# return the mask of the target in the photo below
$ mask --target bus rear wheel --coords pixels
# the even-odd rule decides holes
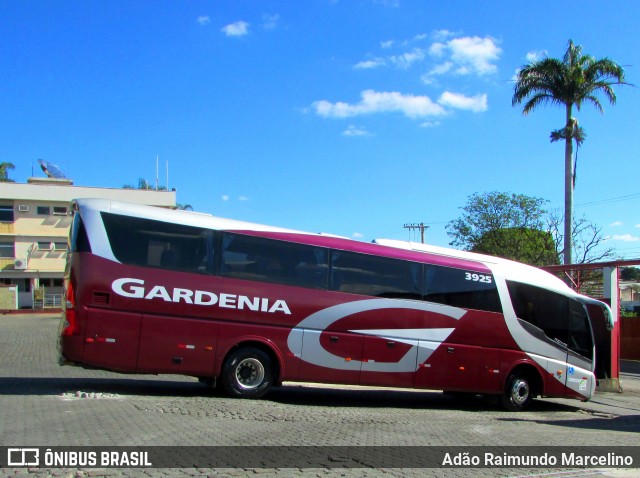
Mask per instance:
[[[237,349],[227,357],[224,363],[221,377],[222,385],[227,394],[233,397],[246,398],[257,398],[261,397],[268,392],[273,383],[273,372],[272,361],[268,354],[259,349],[251,347]]]
[[[504,408],[510,411],[521,411],[527,408],[533,397],[532,383],[528,375],[522,372],[513,372],[508,378],[501,399],[501,403]]]

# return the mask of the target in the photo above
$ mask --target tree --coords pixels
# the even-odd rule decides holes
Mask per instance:
[[[495,192],[480,194],[476,193],[469,197],[465,206],[461,208],[463,212],[461,217],[449,222],[446,227],[448,233],[453,239],[450,245],[461,247],[467,250],[489,254],[537,265],[553,264],[557,262],[557,255],[553,238],[546,229],[546,211],[542,208],[546,201],[542,199],[528,196]]]
[[[572,251],[573,263],[580,264],[590,263],[613,259],[614,255],[614,249],[609,247],[604,249],[600,247],[605,239],[602,235],[602,228],[589,221],[585,216],[578,218],[573,217],[572,226]],[[561,229],[562,219],[554,214],[549,214],[548,219],[548,229],[550,233],[554,238],[559,257],[562,257],[564,253],[564,246],[563,248],[564,237]]]
[[[573,198],[575,175],[573,159],[573,139],[579,147],[585,137],[584,130],[578,126],[577,120],[573,116],[573,106],[579,111],[583,103],[591,103],[598,111],[604,112],[598,96],[603,94],[611,104],[615,104],[616,96],[612,86],[626,84],[624,69],[609,58],[596,59],[589,55],[583,55],[581,46],[575,45],[571,39],[562,60],[549,57],[539,61],[533,61],[522,67],[518,73],[511,105],[524,103],[523,114],[526,115],[538,107],[549,103],[565,107],[565,127],[551,133],[551,141],[565,140],[565,203],[564,244],[563,255],[565,264],[572,264]]]
[[[3,162],[1,163],[0,164],[0,182],[15,182],[15,181],[9,178],[8,175],[8,170],[14,170],[16,166],[12,163],[8,162]]]
[[[634,267],[624,267],[626,268],[621,268],[620,273],[620,279],[628,281],[640,281],[640,268]]]
[[[121,187],[124,189],[129,189],[150,190],[154,190],[163,191],[167,190],[167,186],[159,186],[155,188],[144,178],[139,178],[138,184],[137,188],[130,184],[126,184]]]
[[[562,218],[543,209],[546,200],[529,196],[494,192],[481,194],[475,193],[469,197],[465,206],[461,208],[465,213],[459,218],[447,223],[447,232],[453,239],[450,245],[461,247],[467,250],[510,259],[538,266],[559,264],[564,252],[562,228]],[[613,258],[613,249],[601,247],[604,240],[600,228],[583,217],[573,221],[572,242],[574,246],[573,255],[576,259],[575,263],[589,263]]]
[[[471,251],[500,257],[538,266],[559,264],[558,256],[552,234],[546,231],[528,228],[509,228],[489,231],[482,235]]]

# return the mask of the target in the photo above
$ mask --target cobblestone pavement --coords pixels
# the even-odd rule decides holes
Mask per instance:
[[[625,390],[626,403],[620,410],[605,406],[608,400],[596,395],[596,407],[590,409],[573,400],[537,400],[529,411],[510,414],[483,400],[456,401],[438,392],[288,385],[273,390],[266,398],[259,400],[241,400],[227,398],[188,377],[123,375],[104,371],[58,366],[56,340],[58,317],[49,315],[0,315],[0,445],[5,446],[337,446],[602,446],[638,445],[640,434],[640,389]],[[1,476],[53,476],[76,477],[111,476],[145,477],[150,476],[315,476],[319,477],[482,476],[638,476],[640,470],[461,469],[420,469],[402,468],[364,469],[72,469],[0,468]]]

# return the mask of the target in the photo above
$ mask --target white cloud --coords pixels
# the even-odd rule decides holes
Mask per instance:
[[[547,57],[548,53],[545,49],[541,51],[533,51],[529,52],[526,54],[526,58],[527,62],[536,62],[541,60],[546,57]]]
[[[485,94],[469,97],[462,94],[445,91],[439,98],[438,103],[444,106],[447,106],[451,108],[465,110],[475,112],[483,112],[487,110],[487,95]]]
[[[455,35],[454,33],[446,29],[439,29],[441,30],[437,30],[432,33],[432,37],[437,41],[443,41]]]
[[[229,200],[229,196],[227,195],[223,195],[221,198],[222,200],[226,202],[227,201]]]
[[[441,125],[441,122],[439,121],[428,121],[423,123],[419,126],[426,128],[430,128],[437,127]]]
[[[317,101],[312,105],[319,116],[338,118],[344,118],[377,113],[400,112],[406,116],[412,118],[434,116],[442,116],[447,114],[446,110],[440,105],[434,102],[427,96],[406,95],[398,92],[378,92],[371,90],[361,91],[361,102],[354,104],[342,102],[332,103],[325,100]]]
[[[366,129],[353,125],[349,125],[345,131],[343,131],[342,135],[345,136],[370,136],[371,134]]]
[[[242,195],[238,197],[238,200],[241,201],[247,201],[250,199],[247,197]]]
[[[635,242],[640,241],[640,237],[633,236],[630,234],[624,234],[622,235],[613,235],[611,238],[614,240],[616,240],[624,242]]]
[[[640,224],[636,224],[635,226],[636,228],[640,228]]]
[[[361,238],[365,236],[363,234],[358,232],[354,232],[352,235],[352,237],[356,239],[360,239]]]
[[[353,66],[356,69],[372,69],[380,67],[385,65],[386,61],[384,58],[376,58],[374,59],[362,61]]]
[[[623,225],[623,222],[619,221],[616,221],[612,223],[611,222],[610,227],[618,227]]]
[[[490,62],[498,60],[501,50],[491,38],[487,37],[483,38],[476,37],[454,38],[447,43],[452,53],[452,57],[453,61],[461,64],[462,68],[467,68],[472,72],[482,75],[495,72],[498,68]]]
[[[210,17],[206,15],[201,15],[203,16],[199,16],[196,21],[197,23],[203,26],[209,24],[210,22]]]
[[[430,46],[429,50],[429,54],[433,56],[439,57],[443,56],[446,50],[446,44],[439,42],[435,42]]]
[[[454,65],[451,61],[447,61],[440,64],[431,69],[427,74],[423,75],[421,79],[425,84],[429,84],[433,83],[433,77],[443,75],[447,73],[453,69]]]
[[[422,61],[425,57],[425,51],[419,48],[416,48],[410,52],[404,53],[400,55],[396,55],[389,57],[389,61],[394,64],[399,68],[404,69],[408,69],[414,63]]]
[[[392,40],[387,40],[389,41],[384,41],[380,43],[381,48],[386,49],[390,48],[396,43]]]
[[[274,29],[278,26],[279,18],[280,20],[280,16],[279,14],[275,14],[271,15],[266,14],[264,15],[263,16],[263,27],[268,30],[273,29]]]
[[[502,51],[494,39],[487,37],[482,38],[477,36],[467,37],[454,38],[445,42],[436,42],[431,45],[428,52],[433,56],[438,58],[447,56],[447,61],[452,63],[452,67],[445,70],[444,72],[448,72],[451,70],[460,75],[465,75],[474,74],[481,76],[488,74],[495,73],[497,68],[494,62],[498,60]]]
[[[249,32],[249,23],[243,21],[240,21],[227,25],[220,30],[228,36],[233,36],[237,37],[247,35]]]

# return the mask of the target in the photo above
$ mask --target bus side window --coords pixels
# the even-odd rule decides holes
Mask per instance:
[[[569,336],[569,348],[573,351],[587,358],[592,359],[593,349],[593,343],[591,330],[589,322],[588,316],[583,305],[576,300],[570,300],[570,313]]]
[[[201,273],[212,273],[213,263],[212,253],[213,233],[208,230],[195,227],[102,212],[102,216],[105,227],[114,256],[121,262],[125,264],[159,268],[177,271]]]
[[[79,213],[75,213],[70,232],[70,241],[69,248],[70,252],[91,252],[91,248],[85,226]]]
[[[240,279],[283,284],[302,287],[320,289],[326,288],[327,282],[328,264],[327,260],[328,254],[326,249],[318,247],[250,236],[228,233],[224,233],[222,243],[222,276]]]
[[[426,265],[424,282],[425,286],[423,300],[462,308],[498,312],[502,312],[501,303],[493,277],[489,274],[478,274],[455,268],[432,265]]]
[[[402,260],[351,252],[334,250],[332,254],[331,281],[331,290],[349,293],[379,297],[420,300],[421,296],[420,276],[421,264]]]
[[[582,304],[568,297],[539,287],[507,280],[508,289],[517,317],[541,329],[548,338],[554,342],[588,358],[592,357],[592,345],[591,332],[587,315]]]

